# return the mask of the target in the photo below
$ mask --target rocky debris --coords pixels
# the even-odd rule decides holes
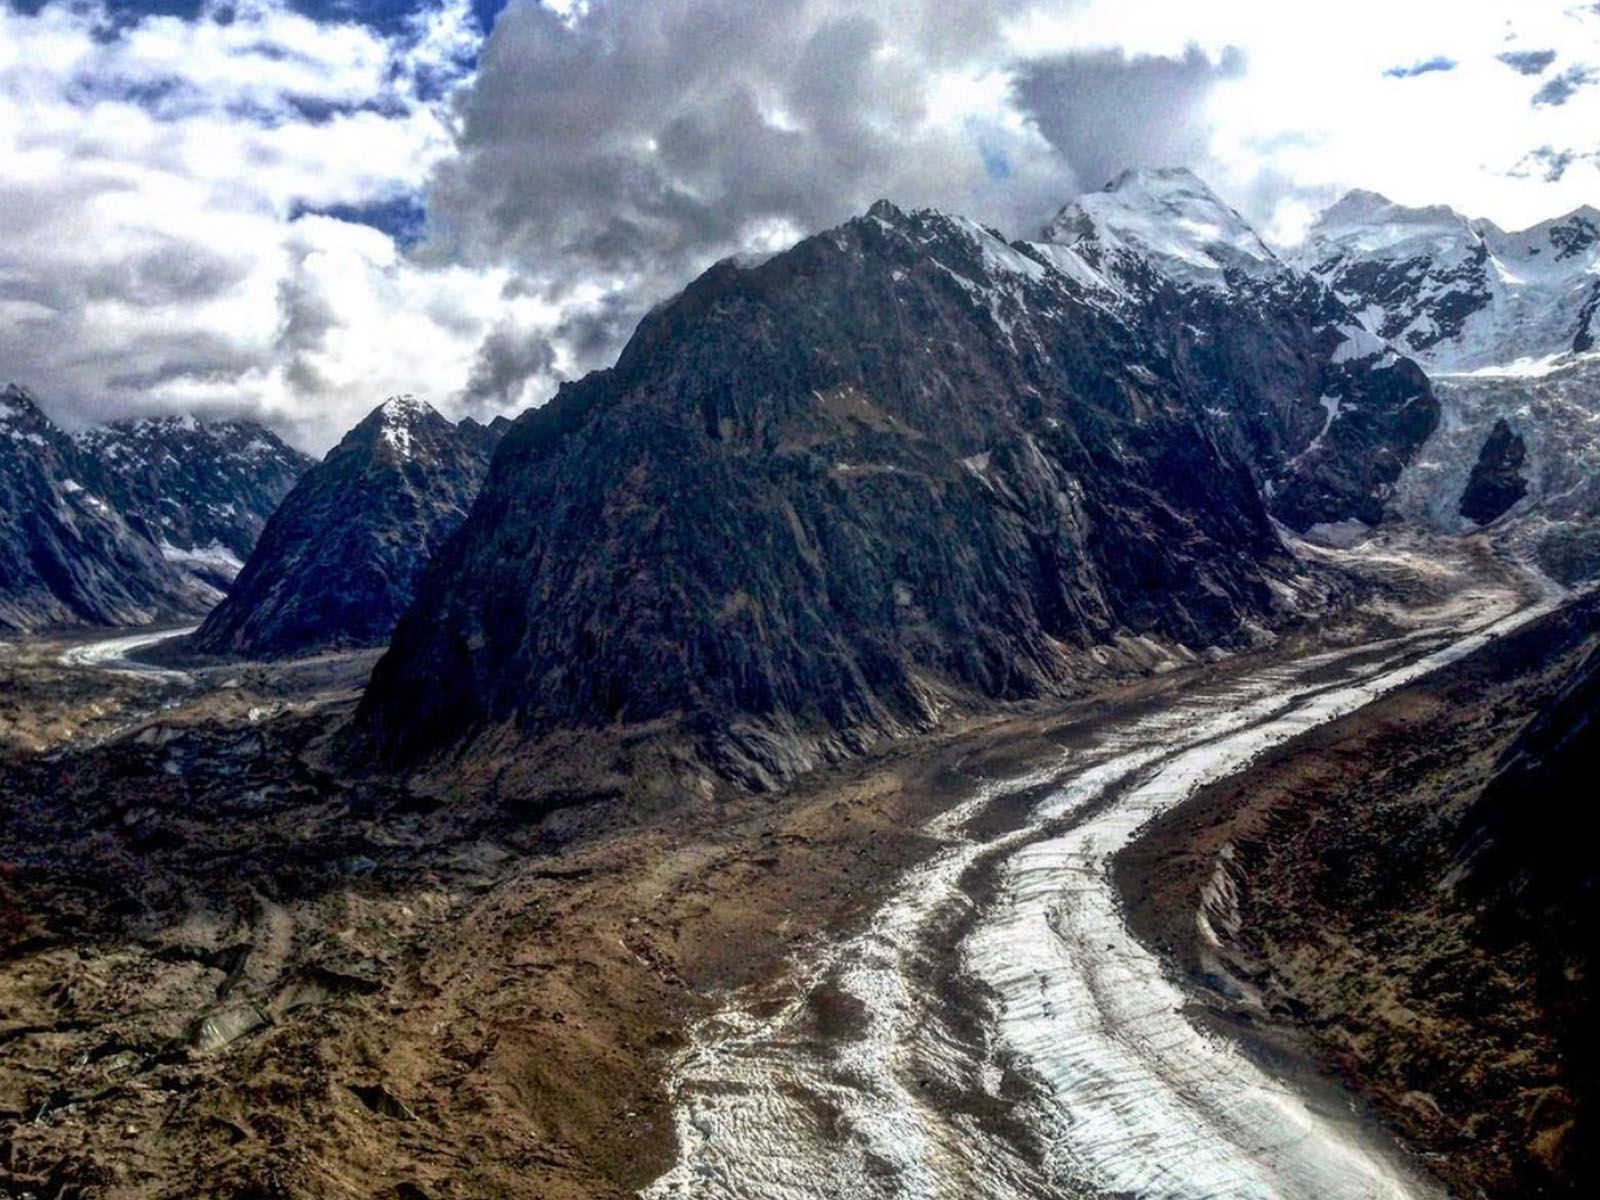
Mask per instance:
[[[378,406],[299,482],[272,517],[228,597],[189,641],[192,649],[203,654],[275,659],[334,648],[384,645],[399,615],[412,600],[420,570],[465,519],[507,421],[485,426],[469,418],[456,425],[415,397],[395,397]]]
[[[721,771],[766,786],[882,735],[927,727],[957,697],[1021,699],[1071,687],[1071,654],[1127,634],[1196,648],[1238,638],[1285,613],[1279,587],[1293,573],[1257,491],[1262,478],[1280,479],[1283,510],[1296,523],[1369,516],[1436,414],[1425,378],[1386,347],[1338,332],[1348,313],[1314,284],[1245,304],[1156,281],[1139,294],[1100,273],[1070,245],[1014,244],[961,218],[885,204],[756,267],[721,263],[645,320],[613,369],[595,373],[517,421],[461,534],[435,561],[375,678],[359,722],[369,746],[409,759],[497,728],[519,737],[614,722],[687,722]],[[1324,394],[1359,396],[1362,418],[1329,410]]]
[[[1499,418],[1484,443],[1459,502],[1460,515],[1480,525],[1486,525],[1500,517],[1527,494],[1528,482],[1523,474],[1526,452],[1525,440],[1515,434],[1504,418]]]

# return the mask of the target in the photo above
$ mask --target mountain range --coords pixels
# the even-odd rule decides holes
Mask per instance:
[[[136,625],[203,613],[218,601],[267,519],[311,461],[261,425],[233,421],[204,423],[185,418],[157,418],[114,423],[73,436],[56,426],[27,391],[12,384],[0,392],[0,629],[26,630],[55,624]]]
[[[1034,241],[1012,242],[964,218],[884,204],[763,263],[724,261],[646,318],[614,367],[575,383],[517,423],[493,472],[487,462],[511,423],[456,425],[408,398],[381,405],[292,490],[310,462],[258,427],[170,418],[111,426],[71,438],[52,427],[25,393],[8,389],[1,447],[50,446],[8,470],[9,556],[0,584],[8,624],[131,623],[204,610],[251,564],[194,642],[205,653],[273,657],[336,646],[382,644],[420,586],[426,597],[378,676],[369,711],[389,713],[385,690],[405,662],[442,679],[443,716],[412,714],[445,744],[467,730],[673,715],[719,729],[749,716],[808,761],[849,736],[924,725],[955,695],[1024,696],[1071,686],[1078,654],[1109,639],[1146,636],[1191,648],[1245,636],[1304,607],[1293,536],[1343,540],[1394,517],[1457,533],[1480,529],[1567,582],[1599,571],[1600,462],[1592,324],[1600,301],[1600,219],[1588,208],[1514,234],[1441,208],[1408,208],[1356,191],[1325,212],[1297,251],[1279,253],[1190,171],[1134,170],[1065,206]],[[489,490],[470,522],[465,516],[486,473]]]

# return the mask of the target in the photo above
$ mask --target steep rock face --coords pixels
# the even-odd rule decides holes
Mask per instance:
[[[1459,504],[1461,515],[1480,525],[1486,525],[1502,515],[1527,494],[1528,484],[1521,472],[1526,458],[1526,445],[1522,438],[1514,434],[1504,418],[1499,418],[1487,438],[1470,475]]]
[[[487,427],[469,419],[454,425],[423,401],[398,396],[380,405],[298,482],[269,521],[227,599],[214,610],[191,640],[193,649],[208,654],[276,658],[327,648],[382,645],[412,598],[421,568],[465,519],[506,421]]]
[[[1126,172],[1102,191],[1072,201],[1044,230],[1049,247],[1063,247],[1095,271],[1092,282],[1161,327],[1183,370],[1198,376],[1199,386],[1224,400],[1207,413],[1252,465],[1274,516],[1297,530],[1356,519],[1373,526],[1382,520],[1400,473],[1438,424],[1438,405],[1420,368],[1361,325],[1356,314],[1325,285],[1284,262],[1266,246],[1242,218],[1187,169]]]
[[[213,586],[226,590],[251,552],[270,515],[315,460],[290,447],[265,427],[242,421],[201,422],[189,417],[161,417],[119,422],[85,431],[77,440],[91,463],[87,469],[93,489],[105,498],[170,561]]]
[[[166,562],[155,545],[135,530],[116,508],[88,484],[88,464],[74,441],[50,421],[26,391],[9,385],[0,394],[0,628],[27,630],[54,624],[140,624],[205,608],[217,593],[186,578]]]
[[[434,564],[372,680],[359,728],[391,757],[417,756],[495,727],[529,735],[563,726],[686,719],[728,771],[767,783],[798,767],[779,746],[927,724],[951,692],[1025,698],[1068,683],[1073,653],[1128,632],[1194,645],[1218,642],[1274,612],[1281,578],[1290,573],[1232,421],[1242,387],[1194,364],[1169,333],[1186,309],[1147,310],[1066,245],[1013,245],[962,219],[880,206],[751,270],[722,263],[644,321],[614,369],[594,374],[522,418],[505,440],[467,525]],[[1298,317],[1252,343],[1279,361],[1260,369],[1279,391],[1242,393],[1262,409],[1320,404],[1288,393],[1318,349]],[[1308,445],[1318,432],[1306,427],[1282,443]]]

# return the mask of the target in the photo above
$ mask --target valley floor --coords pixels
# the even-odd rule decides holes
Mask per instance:
[[[713,788],[646,730],[544,747],[537,772],[547,786],[528,793],[469,777],[408,787],[340,774],[328,749],[354,702],[365,663],[199,674],[191,681],[62,668],[59,647],[0,653],[10,711],[0,774],[0,1192],[46,1196],[628,1196],[705,1149],[693,1064],[732,1013],[760,1021],[796,1013],[795,1036],[832,1062],[858,1042],[880,1000],[815,967],[881,921],[955,840],[995,842],[1025,831],[1052,789],[993,787],[1058,765],[1179,704],[1229,697],[1235,681],[1335,651],[1359,671],[1359,645],[1406,635],[1408,606],[1450,619],[1514,588],[1505,573],[1474,557],[1441,568],[1397,554],[1373,567],[1389,576],[1391,602],[1234,660],[1153,674],[1079,702],[1006,711],[823,773],[775,799]],[[958,1095],[937,1077],[903,1079],[1032,1171],[1045,1159],[1031,1111],[1038,1072],[1001,1072]],[[948,956],[929,974],[902,979],[936,997],[939,1025],[986,1037],[970,1018],[989,1010]],[[846,1108],[804,1100],[792,1106],[820,1145],[852,1138]],[[980,872],[957,882],[979,912],[1002,882]],[[969,930],[936,921],[921,946],[952,951]],[[729,1195],[792,1195],[752,1177],[723,1187]],[[869,1175],[893,1195],[893,1162],[868,1160]],[[66,737],[89,712],[93,732]]]

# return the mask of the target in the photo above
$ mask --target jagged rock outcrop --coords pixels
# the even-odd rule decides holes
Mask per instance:
[[[357,728],[381,755],[410,759],[495,729],[521,738],[565,726],[682,722],[724,772],[768,785],[861,738],[930,724],[953,696],[1029,697],[1069,687],[1077,656],[1124,634],[1198,647],[1228,640],[1282,613],[1294,572],[1262,504],[1258,474],[1295,471],[1322,431],[1310,419],[1256,438],[1285,457],[1276,463],[1250,442],[1282,410],[1331,420],[1317,390],[1349,360],[1415,388],[1394,403],[1428,405],[1427,382],[1387,351],[1341,359],[1337,302],[1313,288],[1316,304],[1260,329],[1253,308],[1207,335],[1173,336],[1196,302],[1161,284],[1137,294],[1068,244],[1012,244],[967,220],[885,204],[754,268],[723,262],[645,319],[613,369],[593,374],[519,420],[503,444],[470,519],[435,562],[374,675]],[[1336,505],[1295,514],[1335,520],[1360,510],[1363,485]],[[1256,362],[1245,380],[1224,370],[1234,356]]]
[[[1499,418],[1485,441],[1460,499],[1459,508],[1461,515],[1480,525],[1487,525],[1505,513],[1527,493],[1528,484],[1522,473],[1526,455],[1525,441],[1515,434],[1504,418]]]
[[[508,423],[501,419],[488,427],[470,419],[454,424],[422,401],[403,395],[382,403],[301,479],[271,518],[230,593],[189,641],[192,649],[203,654],[276,658],[332,648],[382,645],[412,597],[422,567],[460,525],[478,490],[494,447]]]
[[[168,416],[116,422],[85,431],[76,439],[91,463],[86,469],[89,486],[111,503],[138,532],[157,545],[169,561],[223,591],[228,589],[278,505],[315,460],[288,445],[269,429],[249,421],[199,421],[191,417]]]

